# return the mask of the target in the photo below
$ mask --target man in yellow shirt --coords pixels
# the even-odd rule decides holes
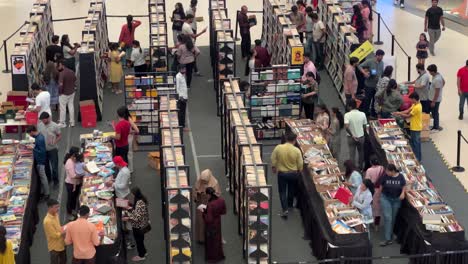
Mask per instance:
[[[286,142],[275,147],[271,157],[272,167],[273,173],[277,173],[278,177],[278,186],[280,199],[282,210],[280,216],[287,219],[288,213],[288,208],[293,206],[293,203],[297,187],[297,182],[303,167],[303,159],[301,151],[295,146],[296,142],[296,135],[292,133],[288,133],[284,136],[286,137]]]
[[[392,114],[395,116],[399,116],[405,118],[410,118],[410,140],[411,146],[416,157],[420,162],[422,158],[421,149],[421,132],[423,128],[422,117],[422,106],[419,99],[419,95],[417,92],[413,92],[409,97],[412,103],[412,107],[406,110],[401,112],[396,112]]]
[[[59,217],[58,213],[60,206],[58,201],[54,199],[50,199],[47,201],[48,211],[43,221],[44,230],[45,232],[48,245],[48,249],[50,253],[50,264],[66,264],[67,262],[66,252],[64,238],[65,231],[60,224]]]

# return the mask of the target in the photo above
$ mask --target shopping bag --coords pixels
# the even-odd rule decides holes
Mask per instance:
[[[351,201],[353,196],[350,190],[346,188],[342,187],[339,187],[334,197],[336,199],[340,201],[345,204],[349,204]]]

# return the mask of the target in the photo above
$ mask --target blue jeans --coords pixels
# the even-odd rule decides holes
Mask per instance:
[[[434,129],[438,129],[439,127],[439,110],[440,102],[435,102],[435,106],[431,108],[431,112],[433,119],[433,127]]]
[[[391,198],[383,194],[382,193],[380,201],[381,205],[381,210],[383,214],[384,224],[384,235],[385,241],[389,241],[392,240],[393,231],[396,217],[399,209],[401,206],[401,201],[399,197],[395,198]]]
[[[410,130],[410,136],[411,138],[410,143],[414,153],[419,162],[420,161],[421,161],[422,156],[421,155],[421,131],[414,131]]]
[[[297,187],[298,175],[300,175],[296,172],[278,172],[278,187],[281,205],[283,211],[284,211],[288,210],[288,208],[293,206],[293,203]]]
[[[466,99],[467,102],[467,106],[468,104],[468,92],[463,92],[459,97],[459,111],[460,115],[463,115],[464,111],[464,105]]]
[[[313,49],[314,45],[313,44],[313,40],[312,36],[308,37],[307,38],[306,44],[304,48],[305,53],[309,53],[312,57],[313,55]]]

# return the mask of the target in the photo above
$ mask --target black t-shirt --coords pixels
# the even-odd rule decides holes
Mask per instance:
[[[175,19],[180,20],[184,20],[185,18],[185,14],[181,9],[180,11],[174,10],[172,14],[172,18]],[[181,31],[182,29],[183,21],[173,21],[172,30],[174,30]]]
[[[55,63],[55,58],[54,58],[56,54],[60,54],[61,57],[63,57],[63,51],[62,47],[58,45],[53,44],[46,47],[46,61],[54,61]]]
[[[430,7],[426,12],[426,16],[428,20],[428,28],[431,29],[440,29],[440,19],[443,15],[443,9],[437,6],[438,7]]]
[[[390,176],[386,174],[380,179],[380,186],[382,186],[382,193],[386,196],[390,198],[398,198],[401,194],[403,188],[406,184],[406,182],[404,176],[400,173],[398,176],[394,177]]]

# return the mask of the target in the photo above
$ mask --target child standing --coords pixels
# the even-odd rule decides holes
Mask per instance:
[[[424,65],[425,61],[425,60],[428,56],[428,47],[429,43],[425,34],[426,33],[421,33],[419,39],[419,41],[416,46],[417,52],[416,56],[418,60],[418,63]]]

